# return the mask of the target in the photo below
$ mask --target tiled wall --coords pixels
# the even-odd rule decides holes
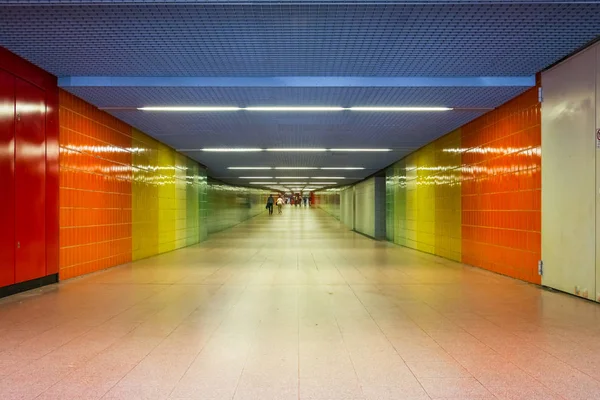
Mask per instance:
[[[315,193],[314,198],[314,205],[322,209],[334,217],[339,220],[341,216],[340,197],[340,192],[343,188],[341,189],[334,189],[321,191]]]
[[[387,173],[387,216],[388,238],[398,244],[452,259],[527,281],[538,283],[537,262],[540,258],[541,183],[540,156],[540,107],[537,95],[537,88],[533,88],[515,99],[417,151],[390,167]]]
[[[206,235],[200,220],[205,208],[206,177],[205,170],[196,163],[113,117],[65,91],[60,91],[60,279],[66,279],[175,249],[198,242]]]
[[[270,192],[264,190],[230,186],[211,180],[208,186],[207,201],[208,205],[207,210],[207,218],[206,222],[208,233],[218,232],[236,225],[248,219],[266,211],[265,207]]]
[[[88,273],[131,261],[132,215],[131,211],[132,199],[132,178],[131,127],[64,91],[60,91],[59,97],[60,149],[60,239],[59,272],[60,278],[64,279]]]

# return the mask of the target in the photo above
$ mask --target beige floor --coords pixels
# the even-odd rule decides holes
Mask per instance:
[[[283,216],[263,215],[196,246],[0,301],[0,399],[265,399],[496,399],[600,399],[600,306],[562,294],[552,293],[511,279],[370,239],[349,232],[323,211],[286,208]]]

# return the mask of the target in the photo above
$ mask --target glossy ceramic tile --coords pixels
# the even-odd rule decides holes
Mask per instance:
[[[67,92],[61,91],[60,104],[61,188],[60,205],[61,230],[60,279],[66,279],[198,243],[206,237],[202,207],[206,207],[206,172],[204,168],[181,154]]]
[[[34,291],[0,300],[0,396],[3,400],[146,399],[324,399],[370,399],[587,400],[600,398],[600,375],[593,361],[600,356],[598,305],[565,295],[545,291],[536,286],[393,244],[375,241],[353,232],[322,210],[285,207],[282,215],[261,215],[211,237],[203,243]]]
[[[207,188],[206,205],[206,220],[207,230],[209,234],[221,231],[236,225],[248,219],[266,211],[265,207],[270,192],[260,189],[241,187],[235,187],[211,180],[208,184]]]
[[[60,227],[60,278],[64,279],[92,272],[131,261],[131,207],[132,153],[128,150],[131,146],[131,127],[64,91],[60,91],[59,103],[60,107]]]
[[[344,190],[344,187],[339,189],[333,189],[322,191],[315,193],[313,199],[312,204],[320,208],[331,215],[335,218],[339,220],[341,216],[340,195],[340,191]]]
[[[540,283],[537,268],[541,247],[540,105],[534,88],[495,110],[411,154],[387,170],[387,235],[394,243],[462,262],[530,282]]]

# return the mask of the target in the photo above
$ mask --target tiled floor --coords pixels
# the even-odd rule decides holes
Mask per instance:
[[[287,208],[282,216],[262,216],[215,236],[203,244],[0,301],[0,399],[201,399],[272,400],[303,399],[462,399],[585,400],[600,399],[600,306],[417,252],[374,241],[347,231],[323,211]]]

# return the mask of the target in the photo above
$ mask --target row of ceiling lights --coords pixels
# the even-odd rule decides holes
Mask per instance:
[[[360,107],[318,106],[278,106],[256,107],[217,106],[149,106],[145,107],[139,107],[136,109],[141,111],[164,112],[220,112],[243,111],[283,112],[324,112],[347,111],[380,112],[431,112],[452,111],[454,108],[446,107]]]
[[[314,179],[335,180],[339,180],[348,179],[345,177],[306,177],[304,176],[300,177],[296,176],[278,177],[253,177],[241,176],[243,177],[239,177],[239,179],[279,179],[277,180],[284,179]]]
[[[264,182],[260,181],[262,182],[249,182],[249,183],[254,185],[254,184],[258,185],[260,184],[269,185],[273,184],[273,185],[277,184],[282,185],[299,185],[301,184],[306,185],[321,186],[330,185],[334,185],[338,183],[336,182],[288,182],[290,181],[282,182],[273,182],[275,181],[268,182]],[[270,178],[257,177],[254,179],[268,179]]]
[[[229,170],[273,170],[271,169],[280,170],[318,170],[316,169],[325,170],[364,170],[364,167],[306,167],[228,167]]]
[[[356,148],[352,149],[336,148],[326,149],[328,148],[203,148],[201,149],[177,149],[181,152],[196,152],[200,151],[205,152],[273,152],[389,152],[393,149],[381,148]]]

